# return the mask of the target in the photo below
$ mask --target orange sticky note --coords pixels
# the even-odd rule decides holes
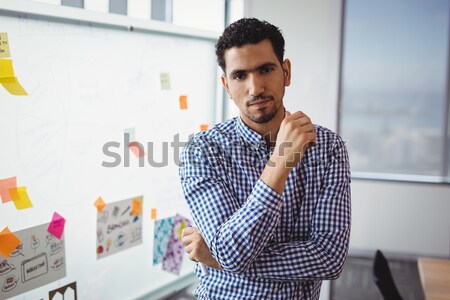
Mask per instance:
[[[0,233],[0,255],[2,255],[4,259],[5,258],[9,257],[9,256],[17,247],[21,242],[9,229],[10,228],[6,227]]]
[[[94,203],[94,205],[97,209],[99,213],[102,212],[102,211],[106,205],[102,198],[103,197],[99,197]]]
[[[129,145],[130,150],[131,150],[136,157],[140,157],[145,155],[145,153],[143,148],[141,144],[137,142],[130,142]]]
[[[157,210],[156,208],[152,208],[151,211],[151,220],[156,220],[157,216]]]
[[[1,179],[0,182],[0,197],[2,198],[2,202],[5,203],[11,201],[12,199],[9,193],[9,189],[12,188],[17,188],[16,177],[11,177],[9,178]]]
[[[208,124],[201,124],[200,126],[200,130],[203,131],[207,130],[208,128]]]
[[[180,107],[181,110],[188,109],[187,96],[183,95],[179,97],[179,101]]]
[[[52,220],[49,225],[47,231],[53,235],[58,239],[60,239],[64,231],[64,228],[66,220],[60,215],[58,213],[54,212],[52,219]]]
[[[141,215],[142,213],[142,204],[141,199],[136,199],[138,198],[134,199],[133,198],[132,207],[132,214],[135,215]]]
[[[30,200],[26,190],[26,187],[18,187],[16,188],[11,188],[9,189],[9,193],[17,210],[25,209],[28,208],[32,207],[32,205],[31,200]]]

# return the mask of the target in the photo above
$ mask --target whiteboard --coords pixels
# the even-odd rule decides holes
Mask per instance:
[[[127,24],[127,17],[113,15],[111,25],[85,21],[94,18],[90,12],[72,8],[54,7],[53,11],[61,9],[63,17],[41,16],[31,11],[46,11],[50,6],[44,4],[13,0],[0,5],[0,32],[7,32],[15,74],[29,95],[24,97],[13,96],[0,86],[0,179],[16,176],[18,186],[25,186],[34,208],[17,211],[12,203],[0,203],[0,230],[7,226],[13,232],[50,222],[55,211],[67,220],[64,231],[66,251],[66,277],[18,296],[17,299],[47,299],[49,291],[76,281],[79,299],[136,299],[192,274],[193,265],[185,256],[179,277],[161,270],[161,265],[152,266],[153,233],[154,222],[150,217],[150,210],[156,207],[158,219],[180,214],[189,217],[178,178],[176,151],[171,145],[177,135],[180,141],[187,141],[189,135],[200,130],[200,123],[212,126],[215,122],[218,76],[214,52],[215,38],[178,31],[151,30],[137,26],[131,31],[116,24]],[[143,243],[97,261],[96,246],[97,211],[92,203],[100,196],[109,203],[143,195]],[[139,159],[130,152],[130,163],[127,168],[122,160],[119,166],[111,168],[103,167],[101,162],[113,160],[102,151],[105,144],[111,142],[121,143],[117,153],[124,156],[124,130],[134,127],[136,140],[143,144],[147,159],[150,152],[154,161],[161,162],[166,152],[168,159],[165,167],[156,167],[145,161],[144,167],[139,167]],[[180,109],[179,95],[187,96],[189,109]],[[168,74],[170,88],[161,84],[161,73]],[[64,16],[66,12],[84,22],[70,20]],[[168,150],[164,151],[164,144],[168,145]],[[104,21],[109,17],[101,16]]]

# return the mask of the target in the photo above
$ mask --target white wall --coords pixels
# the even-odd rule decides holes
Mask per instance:
[[[286,57],[291,59],[293,68],[292,83],[287,91],[285,101],[289,110],[301,110],[309,114],[314,122],[336,130],[339,69],[341,15],[342,0],[245,0],[245,16],[264,19],[281,28],[286,38]],[[450,256],[450,185],[423,184],[362,180],[354,179],[352,185],[352,212],[353,220],[350,247],[354,249],[373,250],[378,248],[387,251],[421,255]],[[322,299],[327,299],[328,286],[324,285]]]

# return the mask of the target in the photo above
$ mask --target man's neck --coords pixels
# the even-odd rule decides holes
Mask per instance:
[[[273,118],[273,119],[268,122],[260,124],[259,123],[251,122],[251,124],[244,122],[249,127],[254,131],[263,136],[269,148],[273,148],[275,145],[278,132],[281,124],[285,116],[285,111],[284,107],[281,107]]]

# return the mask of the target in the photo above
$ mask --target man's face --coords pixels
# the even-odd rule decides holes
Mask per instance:
[[[290,63],[287,59],[281,65],[277,58],[270,41],[267,39],[255,44],[247,44],[241,47],[234,47],[226,50],[224,56],[226,64],[226,73],[222,77],[222,83],[228,93],[240,110],[241,116],[246,124],[256,123],[261,124],[269,122],[283,106],[282,101],[286,86],[290,85]]]

